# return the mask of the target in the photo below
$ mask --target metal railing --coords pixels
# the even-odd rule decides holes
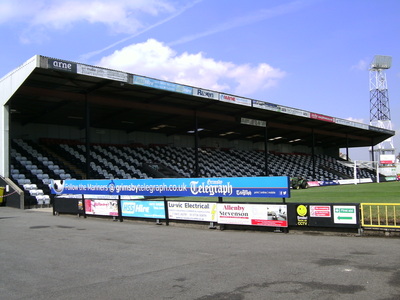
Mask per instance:
[[[361,203],[360,210],[361,208],[361,223],[362,227],[367,228],[400,228],[400,203]]]

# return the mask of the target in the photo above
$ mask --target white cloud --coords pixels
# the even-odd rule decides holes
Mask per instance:
[[[180,54],[176,53],[173,49],[154,39],[150,39],[143,43],[133,44],[115,52],[112,54],[101,59],[98,65],[131,73],[204,88],[232,93],[244,96],[253,94],[258,91],[267,89],[274,86],[285,76],[285,72],[272,67],[265,63],[253,66],[247,64],[243,65],[236,65],[230,62],[218,61],[207,57],[201,52],[193,54],[187,52]]]
[[[158,17],[160,14],[171,13],[175,12],[175,8],[171,5],[169,0],[120,0],[116,1],[102,0],[88,0],[84,1],[72,0],[59,1],[53,0],[36,0],[34,4],[31,0],[2,0],[0,4],[0,23],[10,23],[17,22],[26,24],[22,39],[29,40],[29,35],[33,34],[37,31],[52,30],[62,30],[71,28],[81,22],[85,22],[91,24],[104,24],[112,33],[125,33],[132,34],[148,26],[146,18]]]
[[[83,60],[87,60],[92,57],[96,55],[100,54],[108,50],[117,46],[118,45],[136,37],[152,29],[162,25],[184,13],[187,10],[204,0],[193,0],[193,1],[183,6],[182,6],[172,14],[148,26],[129,36],[115,42],[100,49],[95,50],[85,54],[81,55],[81,59]]]
[[[285,4],[279,5],[271,9],[258,10],[247,15],[241,16],[220,24],[214,25],[210,29],[206,29],[205,31],[188,35],[168,43],[168,46],[173,46],[186,43],[218,33],[234,29],[235,28],[240,27],[258,22],[267,19],[286,14],[296,11],[308,5],[307,2],[301,1],[294,1]],[[141,34],[149,30],[165,23],[178,16],[197,4],[204,0],[192,0],[192,1],[180,6],[173,14],[151,25],[144,28],[132,35],[116,42],[101,49],[82,55],[82,58],[85,60],[101,53]]]
[[[250,94],[258,90],[264,90],[274,86],[285,76],[285,72],[278,69],[275,69],[266,63],[262,63],[257,66],[253,67],[249,65],[244,65],[236,66],[232,69],[230,74],[227,76],[234,79],[239,85],[235,88],[237,93],[245,95]]]
[[[161,12],[169,12],[174,9],[167,2],[160,0],[139,0],[131,1],[125,0],[113,1],[97,0],[83,1],[71,0],[61,2],[50,1],[49,6],[43,7],[43,9],[32,18],[32,25],[45,25],[57,29],[64,28],[80,21],[84,21],[90,23],[102,23],[106,25],[115,32],[133,33],[144,26],[138,18],[139,13],[152,16],[156,16]]]
[[[2,0],[0,3],[0,24],[8,22],[19,22],[21,21],[26,22],[26,20],[31,18],[38,10],[38,7],[41,7],[43,3],[40,0],[34,3],[36,4],[32,6],[32,1],[26,0],[17,1],[13,0]]]
[[[368,70],[369,68],[369,63],[365,60],[361,60],[355,65],[351,66],[351,70],[364,71]]]

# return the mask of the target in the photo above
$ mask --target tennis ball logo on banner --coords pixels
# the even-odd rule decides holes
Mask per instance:
[[[296,210],[297,214],[297,225],[300,226],[307,226],[308,224],[308,209],[306,205],[298,205]]]

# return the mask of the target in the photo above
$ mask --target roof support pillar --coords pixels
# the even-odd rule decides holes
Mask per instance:
[[[265,157],[264,155],[265,161],[265,176],[269,176],[269,170],[268,153],[268,125],[266,125],[264,133],[264,147]]]
[[[371,139],[371,161],[375,161],[374,152],[374,146],[373,139]],[[377,161],[379,159],[378,157]]]
[[[200,176],[199,167],[199,140],[198,125],[198,121],[197,112],[195,112],[194,121],[195,125],[194,134],[195,153],[194,172],[194,177],[198,177]]]
[[[90,121],[90,105],[87,92],[86,94],[85,92],[85,119],[84,117],[85,123],[85,137],[86,157],[86,179],[90,179],[91,177],[91,170],[90,168],[91,156],[90,143],[91,145],[90,126],[91,122]]]
[[[313,178],[316,179],[316,170],[315,153],[315,136],[314,129],[312,129],[312,166]]]

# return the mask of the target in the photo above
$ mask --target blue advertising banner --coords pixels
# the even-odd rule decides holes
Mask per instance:
[[[133,78],[133,84],[135,84],[150,87],[159,89],[187,94],[191,95],[192,93],[192,88],[190,87],[174,83],[145,77],[134,75]]]
[[[284,198],[289,198],[290,194],[289,177],[285,176],[277,177],[236,177],[214,178],[172,178],[150,179],[125,179],[83,180],[53,180],[50,185],[52,194],[74,194],[129,195],[156,196],[187,196],[210,197],[261,197]]]
[[[160,219],[165,219],[165,210],[164,201],[139,201],[121,200],[121,208],[122,216],[129,217],[149,218]]]

